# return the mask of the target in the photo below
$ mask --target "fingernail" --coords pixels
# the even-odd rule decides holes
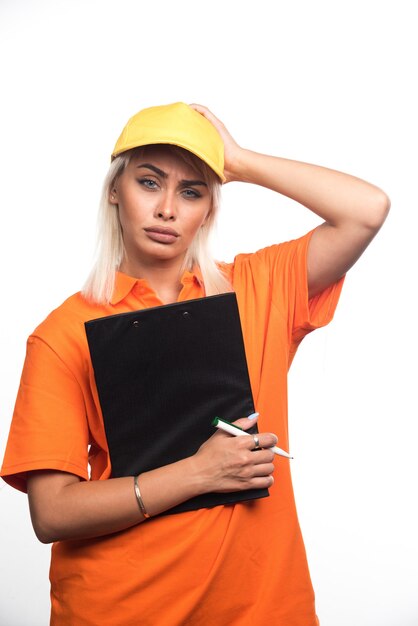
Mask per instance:
[[[260,413],[256,412],[251,414],[247,418],[251,420],[254,419],[260,415],[258,414]]]

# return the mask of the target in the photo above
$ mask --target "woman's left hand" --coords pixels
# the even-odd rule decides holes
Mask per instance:
[[[225,176],[228,181],[240,181],[255,184],[275,191],[301,204],[323,219],[324,223],[315,229],[309,243],[307,262],[309,297],[313,297],[338,280],[345,274],[361,255],[376,234],[386,218],[390,205],[390,200],[382,190],[361,179],[327,168],[303,162],[262,154],[240,147],[231,136],[223,124],[204,106],[192,104],[192,107],[214,125],[224,142],[225,148]]]
[[[190,104],[189,106],[204,116],[208,121],[212,123],[220,135],[223,141],[225,154],[224,174],[227,182],[241,180],[239,173],[239,157],[244,149],[240,147],[220,120],[205,106],[197,104]]]

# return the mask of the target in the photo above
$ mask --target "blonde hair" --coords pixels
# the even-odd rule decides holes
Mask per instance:
[[[123,240],[123,235],[117,207],[109,202],[110,192],[115,182],[125,169],[134,152],[137,156],[139,150],[144,155],[150,146],[135,149],[125,152],[113,159],[105,178],[99,207],[98,222],[98,239],[96,249],[96,259],[91,272],[82,290],[82,294],[87,300],[101,304],[110,302],[114,289],[116,273],[124,257],[125,251]],[[209,189],[211,197],[211,209],[205,224],[200,228],[186,254],[182,270],[192,271],[196,266],[200,269],[206,295],[213,295],[232,291],[232,286],[222,271],[218,266],[210,253],[210,237],[215,224],[219,206],[221,184],[217,175],[200,159],[191,153],[177,146],[165,145],[166,149],[176,156],[202,176]]]

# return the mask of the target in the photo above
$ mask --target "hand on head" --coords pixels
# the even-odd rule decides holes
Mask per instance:
[[[218,132],[223,140],[225,153],[225,160],[224,173],[226,180],[225,182],[240,180],[239,173],[239,155],[242,149],[233,138],[222,122],[206,107],[200,104],[192,103],[189,106],[201,114],[210,122],[211,122]]]

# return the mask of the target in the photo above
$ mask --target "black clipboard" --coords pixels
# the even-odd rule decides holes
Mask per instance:
[[[233,292],[100,318],[84,323],[102,411],[112,467],[111,477],[135,475],[176,461],[194,454],[198,449],[214,432],[211,422],[217,416],[230,421],[255,412],[250,384],[236,296]],[[229,493],[213,493],[197,496],[167,511],[173,513],[261,498],[270,495],[266,488]],[[250,432],[257,432],[256,426]]]

